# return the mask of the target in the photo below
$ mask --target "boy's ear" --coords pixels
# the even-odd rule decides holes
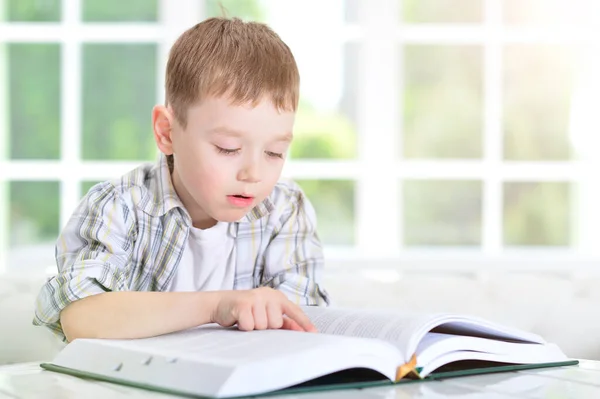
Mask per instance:
[[[162,105],[157,105],[153,108],[152,115],[152,121],[155,141],[160,151],[166,155],[173,155],[173,146],[172,135],[174,124],[174,118],[171,109]]]

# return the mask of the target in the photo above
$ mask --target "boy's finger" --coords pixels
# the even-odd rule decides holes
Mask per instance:
[[[237,322],[238,328],[239,329],[243,331],[249,331],[254,330],[255,325],[254,324],[254,320],[251,308],[244,308],[246,309],[241,310],[239,314]]]
[[[254,329],[259,330],[263,330],[267,328],[268,328],[268,320],[266,310],[263,306],[255,306],[252,310],[254,322]]]
[[[268,320],[268,328],[274,329],[278,329],[283,328],[284,316],[283,316],[280,308],[272,303],[267,303],[267,307],[266,311]]]
[[[297,323],[304,331],[311,332],[317,332],[315,327],[310,320],[300,308],[289,302],[288,304],[284,304],[283,307],[284,314]]]
[[[293,320],[288,317],[283,317],[283,324],[281,328],[287,330],[299,331],[304,332],[305,330],[301,327]]]

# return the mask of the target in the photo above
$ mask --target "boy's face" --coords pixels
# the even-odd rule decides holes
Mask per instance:
[[[228,99],[209,97],[188,110],[187,126],[184,130],[174,119],[170,110],[163,107],[155,107],[153,118],[157,143],[162,152],[174,155],[173,184],[181,200],[192,217],[195,226],[201,228],[211,227],[217,221],[233,222],[241,218],[269,195],[280,176],[288,148],[291,142],[295,113],[277,110],[270,100],[266,99],[253,108],[249,105],[231,105]],[[166,126],[167,118],[170,129],[167,139],[156,131]]]

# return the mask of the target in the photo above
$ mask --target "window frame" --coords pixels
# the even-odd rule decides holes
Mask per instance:
[[[400,21],[400,0],[359,1],[358,23],[347,25],[334,34],[340,44],[355,42],[360,44],[361,63],[358,68],[357,125],[357,158],[349,160],[289,160],[284,168],[284,175],[299,179],[352,180],[355,185],[355,247],[325,247],[326,255],[334,270],[350,263],[364,269],[370,260],[397,270],[415,267],[425,270],[468,270],[477,262],[483,270],[516,267],[520,270],[556,269],[577,264],[585,268],[600,260],[600,247],[596,242],[600,234],[600,190],[595,182],[594,170],[600,170],[600,157],[587,153],[573,160],[549,162],[505,161],[502,156],[502,46],[506,43],[590,43],[598,48],[598,39],[592,40],[589,32],[576,28],[562,29],[560,33],[548,28],[502,26],[502,0],[483,0],[484,19],[481,24],[407,24]],[[157,102],[164,102],[164,71],[169,50],[184,25],[189,27],[204,17],[204,2],[195,0],[178,0],[177,7],[167,0],[159,0],[159,20],[151,23],[107,23],[85,22],[80,19],[82,0],[62,0],[60,23],[0,22],[0,51],[5,51],[5,43],[60,43],[61,49],[61,160],[8,160],[8,112],[0,112],[0,251],[0,274],[10,269],[7,265],[9,246],[8,183],[17,180],[50,180],[60,182],[60,226],[64,226],[82,195],[80,189],[82,181],[110,179],[138,166],[140,162],[86,161],[81,160],[82,76],[82,43],[152,43],[158,45]],[[401,113],[403,80],[401,46],[409,44],[479,44],[483,51],[483,157],[478,160],[416,160],[399,158],[403,122]],[[402,184],[405,179],[476,180],[482,181],[482,242],[479,248],[406,248],[402,246]],[[573,247],[561,249],[503,247],[503,184],[508,181],[549,182],[572,182]],[[0,110],[7,110],[8,93],[0,90]],[[0,79],[7,80],[6,65],[0,62]]]

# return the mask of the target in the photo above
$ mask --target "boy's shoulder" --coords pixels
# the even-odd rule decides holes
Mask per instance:
[[[117,178],[110,179],[97,183],[89,189],[86,195],[88,196],[96,194],[100,192],[110,192],[119,195],[127,194],[133,189],[146,187],[151,180],[155,177],[156,172],[153,164],[143,164]]]
[[[160,165],[149,163],[144,163],[117,178],[108,180],[105,183],[111,186],[115,190],[120,193],[125,193],[130,191],[135,188],[141,188],[150,189],[154,184],[160,174],[158,167]]]
[[[165,213],[175,206],[182,205],[171,183],[168,166],[163,156],[156,163],[145,163],[128,172],[117,178],[104,181],[93,186],[88,192],[86,196],[112,195],[120,198],[126,203],[132,207],[137,208],[151,215],[158,216]]]

